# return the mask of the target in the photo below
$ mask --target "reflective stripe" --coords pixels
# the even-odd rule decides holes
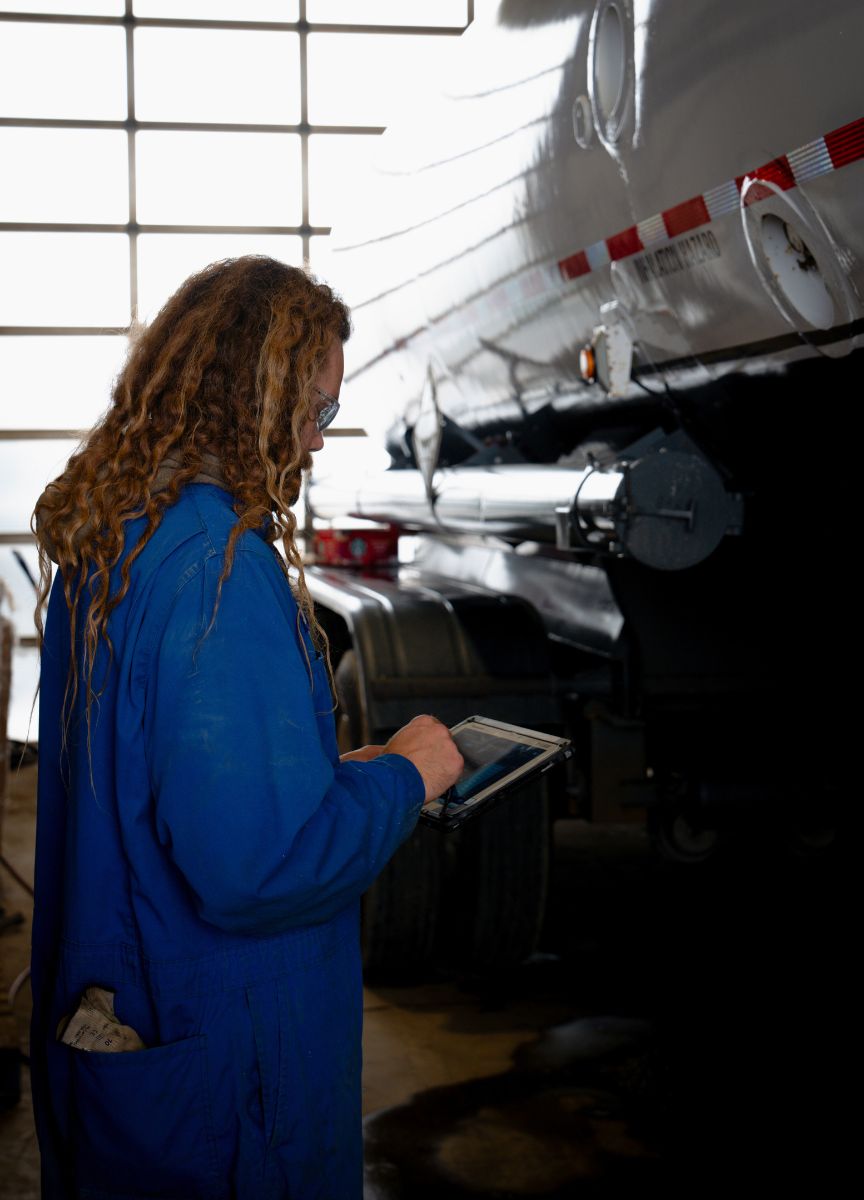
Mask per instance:
[[[736,210],[741,204],[741,189],[747,184],[745,204],[753,204],[771,195],[771,189],[747,181],[763,180],[783,190],[789,190],[802,183],[864,158],[864,117],[841,127],[805,145],[749,171],[733,180],[727,181],[584,249],[576,251],[558,262],[558,274],[567,282],[653,246],[710,223]]]

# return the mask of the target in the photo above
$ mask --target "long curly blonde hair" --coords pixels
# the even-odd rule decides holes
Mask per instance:
[[[326,639],[315,618],[296,541],[296,516],[292,510],[311,459],[300,436],[317,403],[313,382],[336,337],[344,342],[350,334],[349,311],[331,289],[299,269],[260,255],[217,262],[186,280],[149,325],[134,334],[125,365],[115,383],[110,407],[38,502],[32,525],[39,546],[40,576],[36,621],[41,646],[45,608],[52,581],[52,558],[58,565],[69,615],[72,647],[81,637],[82,663],[72,654],[64,707],[66,727],[83,679],[89,743],[91,705],[103,688],[93,689],[93,671],[100,638],[112,655],[108,619],[129,591],[131,566],[183,488],[216,460],[226,490],[232,494],[238,519],[229,537],[215,605],[232,567],[237,541],[246,531],[266,524],[269,542],[282,541],[289,578],[316,645],[326,653]],[[144,533],[124,558],[118,585],[112,585],[112,572],[124,553],[126,523],[145,516]]]

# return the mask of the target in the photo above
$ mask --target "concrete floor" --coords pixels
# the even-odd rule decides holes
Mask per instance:
[[[639,831],[594,829],[569,820],[557,823],[552,890],[540,955],[508,974],[457,978],[440,973],[413,987],[368,987],[365,995],[364,1104],[367,1157],[366,1200],[467,1200],[471,1197],[581,1197],[629,1195],[645,1186],[692,1197],[740,1186],[779,1188],[810,1175],[822,1196],[841,1194],[839,1153],[844,1141],[841,1064],[853,1019],[845,968],[852,908],[841,863],[759,850],[695,871],[662,863]],[[0,1197],[33,1200],[38,1196],[38,1163],[25,1071],[21,1103],[0,1115]],[[35,769],[29,766],[12,778],[2,851],[24,878],[31,879]],[[4,991],[28,959],[29,897],[0,867],[0,905],[25,917],[23,924],[0,935],[0,981]],[[30,993],[24,988],[15,1007],[23,1043]]]
[[[37,1200],[39,1193],[38,1151],[30,1101],[28,1070],[20,1069],[21,1099],[17,1106],[0,1112],[0,1196],[5,1200]],[[6,859],[24,880],[32,883],[35,824],[35,765],[10,772],[8,796],[0,824],[0,849]],[[11,985],[28,964],[32,906],[31,896],[0,864],[0,903],[7,919],[21,916],[21,922],[7,927],[0,934],[0,1005],[4,1004]],[[29,987],[24,984],[15,1006],[14,1015],[17,1022],[21,1047],[26,1050],[30,1007]]]

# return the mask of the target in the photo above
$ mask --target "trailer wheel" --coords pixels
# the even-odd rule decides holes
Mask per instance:
[[[660,855],[668,861],[687,865],[698,864],[709,861],[717,856],[724,843],[721,833],[716,829],[705,826],[693,819],[691,815],[683,811],[663,813],[653,829],[653,841]]]
[[[396,853],[364,895],[362,902],[361,942],[364,968],[367,973],[392,979],[415,977],[430,965],[434,948],[441,891],[441,846],[436,832],[419,826]],[[335,673],[335,680],[338,703],[337,734],[340,753],[369,742],[373,735],[365,714],[356,653],[350,649],[343,656]]]
[[[697,802],[698,787],[684,775],[675,773],[658,789],[659,804],[648,812],[648,832],[659,855],[667,861],[685,865],[696,865],[710,861],[727,849],[728,835],[705,820],[704,814]]]
[[[458,965],[478,970],[506,969],[519,965],[536,950],[545,914],[550,862],[550,830],[547,788],[543,781],[526,787],[465,826],[454,847],[453,883],[448,890],[454,901],[448,908],[447,943],[442,946],[442,957],[458,960]]]

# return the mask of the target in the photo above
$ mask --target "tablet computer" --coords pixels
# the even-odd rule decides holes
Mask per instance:
[[[451,733],[464,761],[463,771],[456,783],[441,797],[424,805],[419,818],[423,823],[439,829],[451,830],[488,808],[506,794],[518,788],[572,754],[572,745],[567,739],[473,715],[452,728]]]

